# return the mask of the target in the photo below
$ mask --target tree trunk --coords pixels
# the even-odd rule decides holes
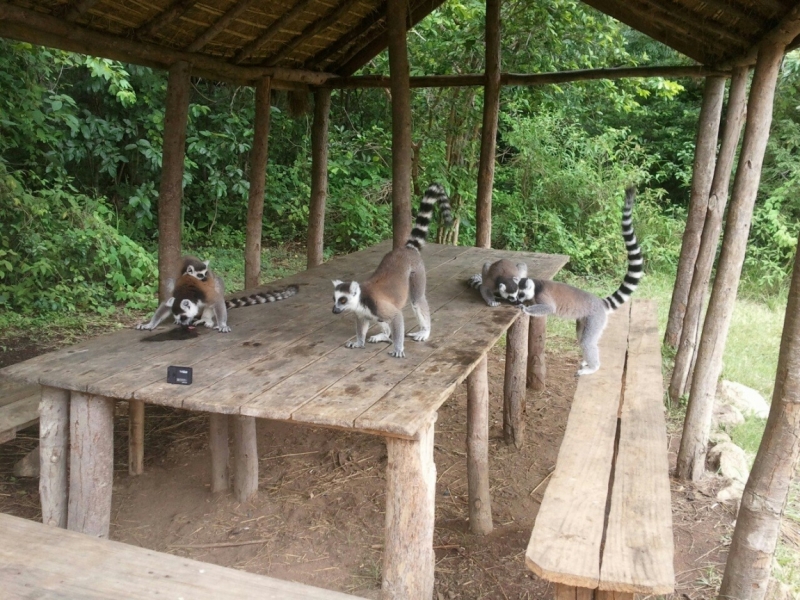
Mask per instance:
[[[177,277],[181,255],[181,209],[186,133],[190,93],[190,65],[185,62],[175,62],[169,70],[165,115],[162,158],[162,173],[159,190],[158,211],[158,229],[159,302],[166,300],[171,294],[169,279]]]
[[[315,104],[312,131],[312,161],[311,184],[311,199],[309,217],[307,252],[307,269],[323,263],[325,210],[328,191],[328,145],[329,117],[331,101],[331,89],[319,88],[314,91]]]
[[[780,531],[781,520],[786,504],[790,486],[800,453],[800,255],[796,255],[785,318],[773,396],[767,425],[750,475],[744,491],[720,592],[720,598],[735,598],[745,600],[762,600],[766,593],[774,554]]]
[[[725,86],[725,77],[708,77],[705,83],[702,106],[699,119],[693,168],[693,177],[688,216],[682,243],[681,250],[665,336],[665,343],[674,349],[678,343],[695,261],[698,252],[714,170],[717,143]]]
[[[489,437],[489,393],[488,384],[487,357],[485,354],[467,378],[467,451],[469,514],[470,532],[478,534],[488,534],[493,530],[489,477],[488,441]]]
[[[255,497],[258,487],[258,465],[256,423],[255,417],[236,415],[232,417],[233,425],[234,449],[234,492],[236,499],[240,502],[248,502]]]
[[[40,475],[39,488],[42,511],[42,522],[47,525],[67,528],[68,488],[69,432],[69,415],[70,393],[66,390],[42,386],[42,395],[39,409],[40,419],[39,423],[40,435]]]
[[[530,319],[528,335],[528,349],[527,366],[526,387],[536,391],[541,391],[545,389],[546,385],[546,365],[545,356],[547,317],[536,317]]]
[[[271,94],[271,79],[267,77],[259,80],[256,86],[254,134],[250,158],[250,180],[246,231],[245,254],[245,288],[250,289],[258,287],[261,268],[261,244],[263,225],[263,210],[268,157],[268,142],[270,126]]]
[[[392,116],[392,191],[393,213],[393,248],[399,248],[404,245],[411,231],[411,168],[412,154],[411,131],[411,96],[409,78],[409,67],[406,38],[408,6],[407,0],[387,0],[388,47],[391,82]]]
[[[722,357],[733,311],[745,253],[750,224],[772,117],[773,99],[784,46],[764,46],[759,52],[748,103],[744,139],[739,159],[718,268],[701,338],[678,458],[677,476],[684,479],[699,480],[704,473],[715,391],[722,365]]]
[[[524,443],[525,427],[526,379],[528,343],[529,317],[524,314],[517,318],[507,331],[506,346],[506,358],[504,384],[504,402],[503,423],[504,439],[507,444],[513,444],[517,449],[521,449]]]
[[[500,0],[486,0],[485,47],[485,77],[483,119],[476,202],[476,246],[486,248],[491,247],[491,219],[492,199],[500,91],[501,87],[500,80]]]
[[[733,163],[746,111],[746,89],[748,68],[744,67],[735,69],[731,82],[726,121],[723,129],[721,146],[707,203],[707,210],[700,245],[695,264],[680,335],[680,342],[676,356],[669,391],[670,400],[674,403],[689,389],[689,375],[695,358],[696,342],[703,304],[717,250],[724,211],[727,203],[729,186]]]
[[[144,443],[144,429],[145,405],[143,401],[130,399],[128,403],[129,427],[129,475],[140,475],[143,473]]]

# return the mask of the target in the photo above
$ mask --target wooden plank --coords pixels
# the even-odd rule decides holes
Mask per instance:
[[[636,299],[632,304],[628,359],[621,417],[619,447],[600,580],[600,589],[634,593],[669,594],[674,589],[673,540],[666,428],[663,401],[662,364],[655,302]]]
[[[32,386],[33,394],[25,398],[19,399],[14,402],[0,407],[0,435],[6,432],[14,433],[18,430],[38,422],[39,415],[38,411],[41,388],[40,386]]]
[[[7,598],[38,600],[65,600],[77,598],[84,600],[138,600],[142,598],[190,598],[194,600],[216,600],[220,598],[236,598],[240,600],[344,600],[352,596],[206,563],[107,540],[102,540],[74,532],[45,527],[40,524],[0,513],[0,562],[3,566],[3,596]]]
[[[13,403],[19,400],[33,396],[38,398],[41,393],[41,389],[39,385],[22,383],[5,378],[0,378],[0,407]]]
[[[557,465],[540,507],[526,553],[526,565],[542,578],[558,583],[586,588],[597,588],[600,576],[599,559],[617,425],[617,418],[627,346],[629,322],[629,304],[610,315],[608,326],[600,342],[602,366],[596,373],[579,378],[563,441],[558,454]]]

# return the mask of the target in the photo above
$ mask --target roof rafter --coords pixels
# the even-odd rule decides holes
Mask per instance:
[[[195,52],[200,50],[218,35],[223,32],[228,25],[241,15],[252,5],[255,0],[240,0],[210,26],[185,49],[189,52]]]
[[[798,3],[787,13],[776,27],[766,33],[759,42],[755,44],[742,55],[724,63],[723,67],[751,65],[755,63],[759,50],[762,46],[773,45],[783,45],[785,48],[791,46],[800,33],[800,3]]]
[[[135,34],[138,37],[148,37],[156,35],[161,29],[185,14],[195,6],[199,0],[176,0],[166,9],[136,29]]]
[[[385,15],[379,11],[375,10],[364,18],[355,28],[347,32],[343,35],[331,45],[319,52],[304,63],[303,68],[310,69],[314,69],[355,41],[378,24],[385,20]]]
[[[257,38],[252,41],[244,47],[234,57],[233,62],[239,64],[250,57],[272,38],[280,32],[281,28],[297,16],[310,4],[311,0],[301,0],[291,8],[274,22]]]

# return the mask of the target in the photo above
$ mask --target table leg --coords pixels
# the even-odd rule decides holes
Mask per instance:
[[[487,356],[485,354],[467,378],[467,457],[470,531],[479,534],[488,534],[493,530],[489,480],[488,457],[489,415],[488,366]]]
[[[525,419],[524,421],[526,393],[526,378],[528,343],[528,316],[522,315],[516,319],[507,332],[505,373],[504,386],[504,405],[503,424],[504,438],[507,444],[513,443],[517,449],[521,448],[524,442]]]
[[[230,487],[229,464],[229,415],[218,413],[210,413],[210,421],[209,444],[211,456],[211,491],[214,493],[227,491]]]
[[[418,440],[386,438],[388,457],[387,472],[386,517],[381,599],[386,600],[406,600],[429,599],[433,597],[435,558],[433,548],[436,470],[433,458],[434,419],[420,430]]]
[[[545,389],[546,371],[545,353],[547,317],[531,317],[529,326],[528,339],[527,378],[527,387],[535,391],[541,391]]]
[[[593,600],[596,590],[557,583],[555,585],[555,600]]]
[[[255,417],[236,415],[233,417],[234,431],[234,492],[236,499],[240,502],[245,502],[250,500],[256,495],[258,486],[258,463],[256,429],[256,422]]]
[[[40,446],[40,475],[39,488],[43,523],[48,525],[67,528],[68,461],[69,453],[69,391],[43,386],[39,410],[40,420],[39,424]]]
[[[144,402],[140,400],[129,400],[129,475],[139,475],[143,473],[144,439],[144,423],[145,409]]]
[[[70,463],[68,517],[68,529],[104,538],[108,537],[110,523],[113,476],[113,430],[114,400],[107,398],[72,391],[70,405]]]

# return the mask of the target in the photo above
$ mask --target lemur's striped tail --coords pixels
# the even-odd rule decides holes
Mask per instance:
[[[632,224],[632,212],[636,191],[635,187],[631,186],[625,190],[625,202],[623,210],[622,231],[628,255],[628,270],[620,287],[612,294],[603,299],[607,312],[612,312],[625,303],[637,288],[643,273],[643,261],[641,249],[637,241]]]
[[[253,294],[249,296],[244,296],[230,299],[226,301],[226,307],[229,309],[273,302],[288,298],[298,293],[299,289],[295,284],[288,287],[274,290],[269,290]]]
[[[434,183],[430,185],[424,194],[416,218],[415,225],[411,232],[410,236],[406,243],[406,246],[421,250],[427,239],[428,230],[436,204],[438,203],[440,211],[444,220],[445,224],[449,226],[452,222],[452,212],[448,197],[443,187],[439,184]]]
[[[479,289],[482,284],[482,274],[475,274],[470,277],[467,281],[467,283],[471,288],[475,289]]]

